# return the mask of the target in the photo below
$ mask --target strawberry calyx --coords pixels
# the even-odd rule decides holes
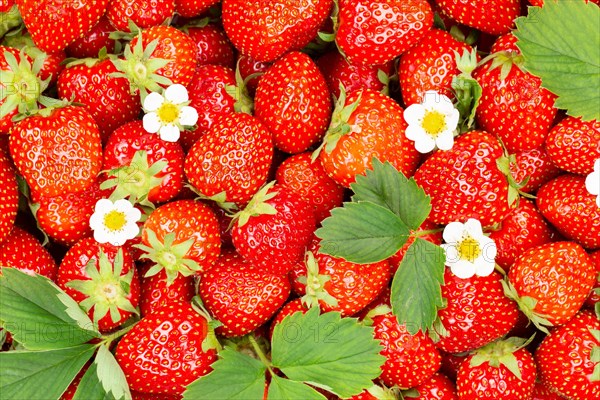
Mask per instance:
[[[206,338],[202,341],[202,348],[203,352],[207,352],[208,350],[213,349],[218,351],[223,350],[214,330],[223,324],[221,322],[213,318],[205,307],[200,297],[195,295],[192,299],[191,304],[192,308],[200,315],[206,319],[208,326],[208,330]]]
[[[524,61],[523,55],[517,51],[509,50],[504,50],[497,52],[493,53],[484,58],[479,62],[477,66],[481,66],[491,61],[491,63],[488,70],[491,71],[495,69],[500,68],[500,80],[504,81],[510,72],[514,65],[518,67],[518,68],[522,68]]]
[[[312,252],[307,251],[305,257],[305,264],[307,268],[307,276],[301,276],[297,279],[299,283],[305,285],[306,294],[302,297],[301,302],[308,308],[319,307],[320,300],[331,306],[337,306],[338,300],[328,293],[324,286],[331,278],[332,276],[320,274],[318,264]]]
[[[455,106],[460,114],[459,124],[458,125],[460,134],[469,131],[474,127],[476,111],[482,95],[482,90],[481,86],[475,78],[473,78],[472,74],[476,67],[478,58],[476,49],[465,50],[462,55],[455,51],[455,57],[458,69],[461,73],[453,77],[451,85],[455,96],[456,101]]]
[[[122,249],[119,249],[112,263],[108,260],[107,256],[101,249],[98,258],[98,268],[95,267],[96,260],[93,259],[88,262],[85,268],[85,273],[91,278],[88,280],[74,280],[67,283],[67,286],[80,292],[87,298],[79,303],[82,308],[88,313],[93,307],[93,322],[97,326],[99,320],[109,314],[113,323],[117,323],[121,319],[120,310],[126,311],[137,315],[138,311],[127,298],[129,294],[134,272],[133,267],[123,276],[123,254]]]
[[[227,202],[227,195],[225,190],[212,196],[208,196],[204,194],[192,185],[190,184],[183,185],[197,195],[196,200],[206,201],[210,201],[214,202],[217,206],[225,211],[230,214],[234,214],[235,211],[238,210],[238,206],[232,202]]]
[[[20,13],[16,4],[13,4],[11,8],[6,11],[0,13],[0,37],[7,37],[9,32],[12,34],[14,32],[10,32],[14,29],[18,27],[17,32],[23,29],[24,25]]]
[[[384,386],[374,385],[367,389],[367,392],[372,396],[378,400],[395,400],[402,397],[399,396],[410,397],[403,392],[401,395],[400,390],[397,386],[390,388]],[[417,391],[414,397],[418,397],[419,395]]]
[[[491,367],[498,368],[502,365],[505,367],[520,380],[523,380],[522,377],[521,371],[518,365],[518,361],[514,353],[528,345],[532,341],[534,336],[528,339],[513,337],[503,340],[499,340],[486,345],[475,351],[469,362],[472,367],[477,367],[487,362]]]
[[[252,198],[248,203],[244,209],[232,215],[231,225],[237,222],[238,226],[241,227],[247,223],[251,217],[267,214],[272,215],[278,214],[276,208],[267,202],[277,196],[278,192],[276,191],[270,191],[273,187],[276,181],[273,181],[263,186]]]
[[[225,89],[228,95],[232,97],[235,101],[234,106],[234,111],[252,115],[254,108],[254,102],[248,92],[247,83],[264,73],[255,73],[248,76],[244,79],[241,74],[239,66],[239,59],[238,61],[235,73],[236,85],[226,85]]]
[[[89,68],[90,68],[98,64],[98,63],[107,59],[116,60],[117,56],[113,54],[108,54],[107,47],[102,47],[98,53],[98,57],[78,58],[66,58],[63,62],[67,68],[69,68],[78,65],[84,65]]]
[[[516,302],[522,313],[540,330],[545,333],[549,333],[547,327],[551,327],[554,325],[548,320],[546,315],[540,314],[534,311],[537,304],[538,300],[529,296],[520,297],[512,284],[508,280],[504,279],[501,282],[505,295],[510,299]]]
[[[372,326],[373,324],[373,318],[377,317],[378,316],[385,315],[392,312],[392,308],[388,305],[384,304],[382,304],[370,310],[365,316],[362,321],[364,325],[368,326]]]
[[[592,347],[590,354],[590,361],[595,364],[594,369],[592,373],[588,378],[592,382],[596,382],[600,381],[600,345],[596,345]],[[600,330],[588,328],[591,334],[594,338],[597,343],[600,342]]]
[[[531,199],[535,199],[536,197],[528,193],[523,192],[521,189],[526,186],[530,178],[531,177],[527,177],[519,183],[514,178],[511,172],[511,166],[517,166],[516,155],[514,154],[509,154],[504,144],[500,138],[497,138],[503,149],[503,155],[496,160],[496,165],[498,169],[506,178],[509,185],[508,192],[508,205],[518,207],[518,202],[521,196]]]

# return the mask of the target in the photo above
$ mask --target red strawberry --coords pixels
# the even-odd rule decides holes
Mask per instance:
[[[536,382],[534,388],[532,398],[531,400],[563,400],[563,397],[553,392],[541,382]]]
[[[277,325],[283,321],[285,317],[295,314],[297,312],[301,312],[304,314],[309,310],[303,303],[301,298],[297,298],[292,300],[291,300],[281,307],[277,313],[273,318],[269,327],[269,337],[271,338],[273,334],[276,325]]]
[[[555,329],[542,341],[535,353],[535,358],[542,383],[552,390],[569,399],[596,399],[600,397],[600,381],[598,377],[598,365],[597,354],[600,343],[597,334],[600,330],[600,323],[597,317],[590,311],[584,311],[579,313],[563,326]]]
[[[147,28],[159,25],[172,16],[175,10],[174,0],[154,0],[150,2],[143,0],[109,0],[108,8],[106,12],[107,17],[116,30],[127,32],[129,31],[129,21],[132,21],[138,28]]]
[[[431,233],[423,234],[420,238],[422,239],[438,245],[442,244],[442,231],[438,229],[437,225],[428,220],[425,220],[418,229],[417,232],[427,231],[431,231]],[[410,236],[404,245],[398,250],[396,254],[392,255],[388,260],[390,264],[391,270],[391,275],[394,276],[408,249],[413,244],[415,240],[415,236]]]
[[[595,267],[582,247],[573,242],[557,242],[534,247],[522,253],[512,266],[508,275],[509,286],[508,294],[519,302],[520,309],[537,325],[556,326],[562,325],[570,319],[579,311],[595,282],[597,275]]]
[[[596,306],[596,304],[600,303],[600,250],[589,253],[590,258],[595,266],[596,272],[598,275],[595,283],[594,288],[584,303],[584,307],[592,309]]]
[[[546,139],[546,147],[548,154],[556,166],[567,172],[585,175],[592,173],[594,169],[594,163],[600,156],[600,121],[591,121],[585,122],[578,118],[568,116],[551,129]]]
[[[61,108],[48,108],[41,111],[37,114],[26,118],[16,123],[11,131],[10,144],[10,152],[17,168],[32,190],[40,194],[50,197],[69,192],[76,192],[84,190],[94,183],[101,167],[101,140],[97,125],[91,115],[83,107],[68,106]],[[34,160],[30,159],[32,154],[36,154]]]
[[[224,31],[221,27],[215,24],[210,23],[204,26],[194,26],[184,27],[184,31],[186,31],[190,37],[197,45],[197,57],[196,61],[198,66],[205,65],[219,65],[230,68],[235,68],[235,59],[232,45],[229,40]],[[202,2],[206,0],[194,0]],[[177,0],[180,1],[190,1],[188,0]]]
[[[24,22],[36,45],[44,52],[51,53],[65,49],[68,45],[91,29],[100,19],[105,12],[109,0],[99,0],[88,2],[78,2],[59,0],[15,0]],[[59,25],[61,29],[54,29]]]
[[[199,293],[208,311],[224,325],[217,328],[216,332],[227,337],[242,336],[253,331],[271,318],[287,299],[291,290],[290,284],[286,276],[273,274],[262,267],[258,267],[246,261],[237,253],[227,253],[222,255],[211,269],[202,275],[198,288]]]
[[[476,0],[467,2],[460,0],[434,0],[443,13],[460,23],[493,35],[499,35],[507,33],[514,25],[514,20],[520,15],[520,0],[497,0],[493,1],[483,0]]]
[[[152,264],[146,264],[139,270],[141,278],[140,309],[140,313],[142,317],[151,313],[159,308],[175,301],[191,301],[195,293],[195,290],[193,277],[189,277],[178,275],[169,286],[167,283],[166,271],[162,270],[154,276],[145,277],[146,272],[152,267]]]
[[[286,274],[296,263],[301,260],[310,241],[316,225],[314,216],[311,206],[302,200],[294,193],[282,186],[271,183],[262,188],[236,217],[236,221],[232,229],[232,235],[233,245],[243,258],[256,267],[260,267],[271,273],[278,274]]]
[[[94,58],[98,56],[102,48],[105,47],[108,54],[111,54],[115,52],[116,42],[108,36],[115,30],[106,16],[103,16],[95,26],[84,35],[80,37],[70,44],[66,49],[68,56],[72,58],[77,58],[81,59],[86,58]]]
[[[2,243],[8,236],[13,228],[18,208],[19,193],[15,173],[11,164],[11,160],[5,155],[3,151],[0,151],[0,243]]]
[[[225,193],[225,200],[242,204],[248,202],[257,191],[266,181],[273,155],[273,148],[271,135],[261,122],[249,115],[241,113],[234,113],[218,119],[210,130],[195,143],[188,153],[185,160],[185,172],[189,182],[200,192],[205,196],[209,197]]]
[[[459,370],[456,383],[460,399],[530,399],[532,395],[536,378],[536,367],[533,357],[529,351],[522,347],[525,343],[525,340],[513,337],[509,339],[491,343],[479,349],[473,354],[465,359],[462,363]]]
[[[419,168],[415,174],[415,180],[431,198],[432,211],[428,219],[437,224],[447,224],[454,221],[465,221],[470,218],[478,219],[484,227],[496,224],[503,220],[510,212],[508,197],[509,193],[509,186],[505,176],[501,173],[496,164],[496,159],[502,156],[502,149],[497,139],[488,133],[481,131],[472,131],[457,138],[452,149],[448,151],[438,151],[428,158]]]
[[[219,0],[175,0],[175,9],[179,15],[189,18],[195,17],[200,15],[208,11],[211,7],[219,2]]]
[[[340,3],[339,18],[339,25],[336,35],[336,44],[351,62],[356,64],[373,65],[383,64],[394,59],[419,42],[433,25],[433,14],[430,4],[425,0],[380,0],[376,1],[354,0],[347,0]]]
[[[514,163],[510,163],[509,168],[511,175],[515,182],[520,183],[526,183],[519,190],[525,193],[532,193],[537,191],[542,185],[558,176],[561,172],[552,161],[545,148],[540,146],[540,148],[518,152],[514,156],[515,158]]]
[[[346,98],[345,94],[341,95],[332,116],[332,122],[324,140],[323,147],[319,154],[320,159],[325,170],[337,183],[348,188],[355,180],[355,175],[364,174],[367,169],[371,168],[372,158],[377,158],[382,162],[388,161],[397,169],[408,177],[412,176],[420,160],[420,156],[411,141],[406,138],[405,131],[408,126],[403,117],[403,109],[389,97],[381,93],[368,89],[352,93]]]
[[[141,319],[120,341],[116,350],[116,358],[124,373],[131,389],[146,393],[181,395],[187,385],[198,378],[207,374],[212,370],[211,365],[217,358],[215,349],[203,345],[210,337],[207,319],[195,311],[190,302],[174,301]]]
[[[447,301],[447,307],[438,312],[439,320],[447,332],[441,332],[441,338],[435,345],[442,350],[451,353],[456,353],[473,350],[483,346],[503,336],[510,331],[517,321],[518,311],[516,303],[505,297],[501,283],[502,277],[497,271],[486,277],[477,276],[467,279],[461,279],[451,273],[449,268],[446,268],[442,290],[442,295]]]
[[[254,96],[256,90],[261,79],[264,74],[272,64],[272,63],[258,61],[248,56],[242,54],[238,56],[237,67],[242,78],[246,84],[249,92],[251,96]]]
[[[458,400],[458,397],[454,383],[447,377],[440,373],[436,373],[428,380],[414,388],[419,394],[417,397],[411,397],[411,399],[420,400]]]
[[[116,328],[137,312],[136,308],[139,302],[140,286],[133,260],[128,251],[109,245],[98,244],[93,238],[85,238],[75,244],[67,253],[60,264],[56,281],[59,287],[81,305],[102,332],[107,332]]]
[[[600,248],[600,208],[596,205],[595,197],[588,192],[585,186],[585,176],[565,174],[547,183],[538,190],[536,203],[539,209],[546,219],[552,223],[562,235],[569,239],[575,240],[583,246],[591,249]]]
[[[16,268],[24,272],[31,274],[36,273],[47,277],[52,280],[55,280],[58,268],[56,262],[46,248],[30,233],[25,230],[15,226],[9,235],[0,244],[0,264],[1,268],[9,267]]]
[[[255,116],[264,123],[272,134],[275,147],[285,152],[294,154],[304,152],[314,144],[320,141],[328,127],[331,115],[331,103],[329,91],[326,82],[316,65],[306,54],[294,51],[283,56],[272,65],[261,79],[255,95]]]
[[[267,62],[276,60],[284,54],[291,50],[299,50],[309,43],[316,35],[321,25],[329,15],[333,2],[332,0],[311,0],[300,3],[290,0],[253,1],[245,0],[223,0],[222,5],[222,20],[225,31],[233,44],[242,54],[247,55],[258,61]]]
[[[348,398],[348,400],[390,400],[397,399],[400,392],[398,387],[388,388],[379,384],[374,384],[369,388],[364,390],[357,395]],[[324,394],[328,392],[322,392]]]

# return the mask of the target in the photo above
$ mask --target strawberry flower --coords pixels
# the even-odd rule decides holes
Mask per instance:
[[[128,240],[132,239],[137,236],[139,232],[139,228],[137,224],[141,217],[141,212],[128,201],[123,199],[118,200],[114,202],[108,199],[101,199],[96,203],[94,212],[90,219],[90,226],[93,231],[94,239],[99,243],[109,243],[115,246],[121,246]]]
[[[497,252],[497,248],[495,242],[490,238],[483,234],[481,223],[478,220],[470,218],[466,223],[454,222],[447,225],[443,232],[443,238],[446,243],[441,245],[445,252],[446,258],[446,265],[450,267],[453,274],[462,279],[468,279],[474,275],[481,276],[487,276],[491,274],[495,267],[495,259]]]
[[[424,96],[424,101],[420,104],[413,104],[406,108],[404,112],[404,119],[409,125],[406,131],[406,137],[415,142],[415,148],[421,153],[425,154],[437,148],[441,150],[450,150],[453,146],[454,142],[454,138],[459,120],[459,112],[448,97],[435,91],[427,91]]]
[[[594,171],[588,175],[585,182],[586,188],[590,194],[597,196],[596,201],[597,206],[600,207],[600,159],[597,159],[594,165]]]
[[[175,142],[179,139],[181,130],[186,126],[191,126],[195,125],[198,119],[198,114],[195,108],[189,106],[189,98],[187,89],[182,84],[173,84],[164,91],[164,96],[159,93],[155,92],[150,93],[144,100],[143,107],[146,113],[143,118],[143,126],[146,131],[150,133],[159,133],[161,139],[170,142]]]

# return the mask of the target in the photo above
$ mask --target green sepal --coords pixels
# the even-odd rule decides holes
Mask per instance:
[[[501,281],[505,295],[510,299],[516,302],[519,308],[537,328],[548,335],[549,332],[548,327],[552,327],[553,325],[547,318],[547,316],[538,313],[534,311],[538,301],[534,298],[528,296],[520,297],[511,282],[505,279]]]
[[[459,133],[464,133],[473,129],[475,122],[476,111],[482,96],[482,87],[471,75],[477,65],[477,49],[471,51],[465,50],[462,55],[455,51],[455,55],[457,66],[461,73],[453,77],[451,86],[454,92],[456,101],[455,106],[459,112],[460,116],[458,127]]]
[[[227,202],[227,195],[226,190],[212,196],[208,196],[199,191],[199,190],[190,184],[185,184],[186,187],[193,192],[198,196],[195,200],[211,201],[215,203],[218,207],[224,210],[228,213],[232,215],[238,210],[238,206],[233,202]]]
[[[0,39],[4,36],[8,36],[14,31],[19,32],[24,29],[24,25],[19,11],[17,5],[15,4],[6,12],[0,14]]]
[[[236,85],[226,85],[225,89],[227,94],[235,100],[234,107],[235,111],[252,115],[254,111],[254,102],[248,91],[247,83],[251,80],[263,74],[261,73],[250,74],[246,79],[243,78],[239,67],[239,61],[238,59],[235,72]]]
[[[304,284],[306,289],[306,293],[302,298],[301,302],[309,308],[314,307],[319,307],[319,302],[322,301],[331,306],[338,306],[338,300],[329,294],[326,290],[324,286],[332,277],[328,275],[323,275],[319,273],[319,266],[317,261],[312,252],[307,251],[305,257],[305,263],[307,270],[307,275],[298,278],[298,282]]]
[[[277,210],[271,205],[267,203],[270,200],[277,196],[278,192],[274,191],[270,192],[268,191],[275,185],[275,181],[272,181],[263,186],[252,198],[244,209],[233,215],[231,224],[237,223],[238,227],[243,227],[250,219],[252,217],[266,214],[269,215],[273,215],[277,214]]]

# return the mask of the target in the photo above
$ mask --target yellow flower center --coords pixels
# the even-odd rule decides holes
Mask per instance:
[[[157,111],[157,114],[162,122],[167,123],[173,123],[178,119],[179,115],[179,108],[172,103],[168,102],[164,102]]]
[[[446,129],[446,120],[445,115],[435,110],[426,111],[422,121],[422,127],[427,133],[435,138],[442,132]]]
[[[463,240],[459,242],[458,249],[459,257],[472,263],[478,258],[481,253],[481,249],[477,240],[472,237],[468,235]]]
[[[120,231],[125,227],[126,223],[126,216],[122,211],[112,210],[105,215],[104,220],[104,226],[111,231]]]

